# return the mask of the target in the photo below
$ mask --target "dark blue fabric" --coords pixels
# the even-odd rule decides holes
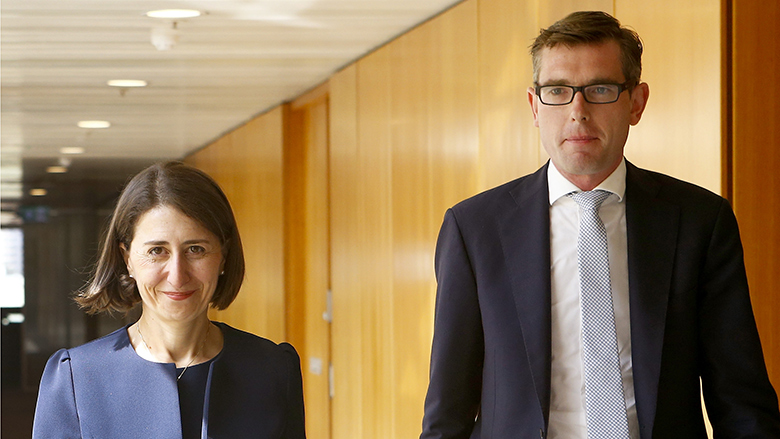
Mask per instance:
[[[178,386],[183,439],[197,439],[201,438],[201,433],[206,389],[209,372],[211,361],[191,366],[187,368],[177,368],[177,376],[181,373],[181,377],[178,381]]]
[[[180,407],[175,365],[148,362],[137,355],[130,344],[126,327],[104,337],[76,348],[60,350],[49,359],[41,381],[33,430],[33,438],[108,438],[112,439],[149,438],[182,438]],[[286,343],[278,345],[270,341],[216,322],[224,336],[223,350],[209,366],[204,404],[204,428],[208,438],[244,438],[305,439],[303,402],[300,360],[293,347]]]

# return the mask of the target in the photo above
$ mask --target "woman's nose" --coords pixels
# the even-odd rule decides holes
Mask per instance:
[[[183,287],[189,280],[189,267],[187,259],[182,255],[174,254],[169,261],[168,272],[168,281],[173,287],[178,288]]]

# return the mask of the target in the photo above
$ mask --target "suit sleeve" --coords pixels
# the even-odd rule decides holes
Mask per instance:
[[[780,417],[777,398],[768,377],[750,300],[741,244],[736,219],[728,203],[724,199],[714,228],[702,274],[700,304],[700,338],[703,348],[702,382],[706,408],[713,426],[715,437],[742,438],[775,437],[780,438]]]
[[[482,323],[475,276],[460,227],[453,211],[449,210],[445,216],[436,247],[435,266],[437,288],[429,386],[425,402],[425,411],[421,439],[445,439],[468,438],[475,426],[475,420],[479,413],[484,355],[484,344]]]
[[[76,405],[69,354],[67,350],[63,349],[57,352],[48,360],[41,380],[33,425],[33,438],[81,438],[78,413]]]
[[[305,439],[305,428],[304,405],[302,382],[302,376],[299,356],[292,345],[285,343],[279,344],[285,352],[285,357],[289,360],[288,364],[289,378],[288,382],[286,420],[284,439]]]

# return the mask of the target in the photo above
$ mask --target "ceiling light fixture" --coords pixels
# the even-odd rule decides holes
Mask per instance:
[[[77,125],[81,128],[94,129],[99,129],[108,128],[112,125],[108,121],[94,120],[86,120],[84,121],[79,121]]]
[[[82,147],[64,147],[60,149],[60,154],[73,155],[84,154],[86,150]]]
[[[123,79],[116,79],[114,80],[109,80],[107,83],[108,86],[124,88],[128,88],[145,87],[149,84],[145,80]]]
[[[42,188],[34,188],[29,191],[30,196],[39,197],[46,196],[48,192],[47,191],[46,189]]]
[[[186,9],[165,9],[163,10],[157,10],[149,11],[145,14],[149,17],[154,18],[174,19],[189,18],[193,18],[202,15],[201,11],[196,10]]]
[[[49,166],[46,168],[46,172],[52,174],[60,174],[67,173],[68,169],[67,167],[63,166]]]

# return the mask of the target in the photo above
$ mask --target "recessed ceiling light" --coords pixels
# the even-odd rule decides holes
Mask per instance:
[[[143,87],[147,86],[148,82],[143,80],[123,79],[118,79],[114,80],[108,80],[107,85],[114,87],[130,88],[135,87]]]
[[[147,16],[153,18],[165,18],[169,19],[184,18],[191,18],[200,16],[201,12],[197,10],[183,9],[167,9],[163,10],[158,10],[150,11],[146,13]]]
[[[30,196],[36,196],[34,197],[46,196],[48,192],[47,191],[46,189],[42,188],[34,188],[29,191]]]
[[[68,169],[67,167],[63,166],[50,166],[46,168],[46,172],[48,173],[55,174],[67,173]]]
[[[112,125],[108,121],[94,120],[86,120],[84,121],[79,121],[77,125],[81,128],[96,129],[108,128]]]
[[[69,155],[84,154],[86,150],[82,147],[64,147],[60,149],[60,153]]]

